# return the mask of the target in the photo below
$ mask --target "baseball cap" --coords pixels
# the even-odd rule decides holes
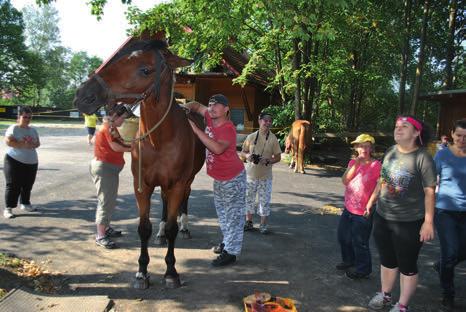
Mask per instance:
[[[375,140],[371,135],[367,134],[360,134],[355,140],[350,143],[352,144],[356,144],[360,143],[369,142],[372,144],[375,144]]]
[[[227,97],[222,94],[216,94],[212,96],[211,96],[209,100],[209,104],[217,104],[215,103],[221,104],[225,106],[227,106],[229,105],[229,101],[228,101]]]
[[[273,118],[273,116],[269,113],[265,112],[261,112],[259,115],[259,119],[262,119],[266,117],[267,116],[271,117],[269,118]]]

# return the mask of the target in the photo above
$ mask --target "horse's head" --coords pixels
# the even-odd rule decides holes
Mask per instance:
[[[88,114],[93,113],[105,104],[110,111],[119,102],[131,104],[135,104],[143,100],[153,92],[158,96],[159,91],[162,80],[169,78],[171,79],[174,68],[190,65],[190,61],[179,57],[171,53],[167,48],[165,41],[155,40],[150,40],[146,41],[137,41],[133,44],[115,54],[113,58],[78,88],[73,104],[82,112]]]

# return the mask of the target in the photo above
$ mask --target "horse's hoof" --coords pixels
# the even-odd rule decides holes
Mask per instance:
[[[156,245],[160,246],[164,246],[167,245],[167,241],[166,236],[156,236],[155,241]]]
[[[170,289],[174,289],[178,288],[182,286],[182,284],[179,277],[172,277],[169,276],[165,277],[165,287]]]
[[[300,172],[298,173],[305,174],[307,173],[303,170],[302,171],[298,171]]]
[[[150,280],[149,275],[143,276],[142,273],[137,273],[133,284],[133,288],[138,289],[145,289],[149,288],[150,282]]]
[[[187,229],[182,229],[181,231],[180,229],[181,237],[184,239],[191,239],[192,237],[189,230]]]

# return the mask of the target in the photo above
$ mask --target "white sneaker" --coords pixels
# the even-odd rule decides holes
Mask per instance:
[[[390,310],[389,312],[407,312],[408,310],[408,308],[404,309],[401,309],[398,301]]]
[[[13,218],[15,217],[13,213],[12,212],[12,208],[4,208],[3,214],[4,218],[8,219]]]
[[[386,307],[391,305],[392,301],[391,297],[386,297],[383,292],[377,292],[375,296],[371,299],[368,305],[369,307],[370,308],[374,310],[380,310]]]
[[[29,205],[21,204],[20,207],[21,210],[28,212],[33,212],[37,210],[31,205]]]

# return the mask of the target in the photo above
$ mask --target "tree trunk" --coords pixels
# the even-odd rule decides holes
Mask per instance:
[[[422,78],[423,70],[425,59],[425,49],[427,32],[429,12],[430,7],[429,6],[429,0],[425,0],[424,4],[423,15],[423,19],[421,32],[419,54],[418,64],[416,70],[416,75],[413,93],[412,103],[411,105],[410,114],[415,114],[419,95],[420,91],[420,87]]]
[[[295,120],[303,118],[301,116],[301,79],[300,74],[298,74],[301,64],[301,52],[299,48],[299,40],[300,39],[296,38],[294,39],[293,40],[293,50],[294,54],[293,61],[293,71],[296,75],[296,87],[295,91],[294,102]]]
[[[310,103],[310,92],[311,78],[306,75],[303,80],[303,118],[310,121],[310,117],[312,112],[312,103]],[[311,60],[310,57],[312,45],[312,39],[309,39],[304,42],[303,57],[303,64],[308,65],[306,64],[310,64]]]
[[[452,63],[455,55],[454,46],[454,34],[456,26],[457,6],[457,0],[451,0],[450,5],[449,12],[450,10],[449,19],[449,30],[447,42],[447,49],[446,64],[445,69],[446,73],[444,85],[446,90],[452,89],[453,83],[453,78]]]
[[[405,96],[406,86],[406,82],[408,62],[410,47],[409,40],[410,42],[411,24],[411,14],[412,0],[405,0],[404,9],[403,26],[404,26],[401,58],[400,71],[399,99],[399,113],[402,114],[404,113]]]

